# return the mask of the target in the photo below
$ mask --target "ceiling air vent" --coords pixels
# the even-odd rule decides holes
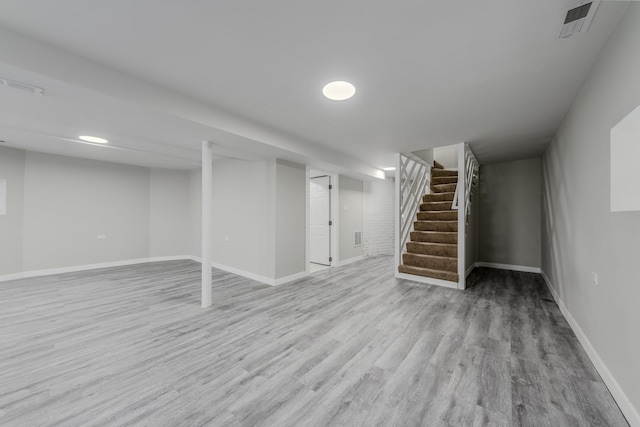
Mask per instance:
[[[567,38],[578,33],[586,32],[590,25],[594,15],[601,0],[594,0],[592,1],[581,1],[573,5],[566,13],[565,19],[559,36],[561,38]]]
[[[37,95],[43,96],[43,89],[39,87],[34,86],[4,78],[0,77],[0,85],[27,92]]]

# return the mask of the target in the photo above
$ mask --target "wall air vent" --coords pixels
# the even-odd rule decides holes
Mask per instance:
[[[562,38],[568,38],[575,34],[586,32],[590,25],[600,2],[600,0],[581,0],[570,8],[566,13],[566,14],[559,37]]]
[[[43,90],[42,88],[15,81],[1,77],[0,78],[0,85],[19,90],[42,96],[43,94]]]
[[[362,233],[361,231],[357,231],[355,232],[354,245],[356,247],[358,247],[362,245]]]

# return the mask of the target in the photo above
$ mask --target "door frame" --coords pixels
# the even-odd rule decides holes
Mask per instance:
[[[338,235],[339,219],[339,183],[338,174],[326,171],[318,168],[314,168],[307,165],[306,168],[305,182],[306,226],[306,239],[305,268],[307,273],[309,273],[310,255],[310,192],[309,185],[311,177],[311,170],[315,171],[330,177],[330,183],[332,187],[330,191],[330,219],[332,222],[330,233],[330,248],[332,261],[329,266],[334,267],[338,265],[339,253]]]

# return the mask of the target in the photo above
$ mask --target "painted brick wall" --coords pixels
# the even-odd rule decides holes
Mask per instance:
[[[377,255],[393,255],[394,251],[394,182],[391,178],[384,181],[377,180],[370,182],[364,182],[364,197],[363,254],[366,256]]]

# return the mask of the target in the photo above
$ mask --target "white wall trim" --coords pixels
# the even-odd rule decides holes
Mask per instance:
[[[414,275],[403,273],[396,272],[395,276],[396,278],[408,280],[416,282],[434,285],[458,290],[458,283],[439,279],[421,276]]]
[[[271,286],[275,286],[275,279],[264,276],[222,264],[216,262],[212,262],[212,267],[254,280],[258,281]]]
[[[14,274],[9,274],[0,276],[0,283],[2,282],[16,280],[24,278],[24,274],[22,273],[12,273]]]
[[[15,280],[23,278],[28,278],[67,273],[90,270],[138,264],[144,263],[155,262],[179,260],[195,260],[191,255],[182,255],[180,256],[170,256],[143,258],[137,259],[116,261],[100,263],[80,265],[50,269],[36,270],[0,276],[0,282]]]
[[[458,213],[457,217],[458,231],[457,241],[458,255],[458,270],[457,272],[459,276],[457,288],[462,290],[466,289],[466,277],[465,273],[466,251],[466,216],[466,189],[465,164],[466,160],[465,143],[456,144],[458,171],[457,191],[458,203]]]
[[[308,164],[305,168],[305,271],[310,274],[310,207],[310,186],[311,170]]]
[[[537,273],[541,273],[541,269],[538,267],[525,266],[517,265],[506,264],[483,262],[477,262],[474,266],[481,267],[485,267],[499,269],[510,270],[515,271]]]
[[[144,258],[91,264],[49,269],[30,271],[5,275],[0,275],[0,282],[15,280],[26,278],[68,273],[82,271],[131,265],[153,262],[171,261],[178,260],[191,260],[200,263],[202,262],[201,258],[190,255],[183,255],[179,256],[168,256]],[[287,283],[299,279],[308,275],[306,271],[283,277],[278,279],[274,279],[239,269],[214,262],[212,262],[212,267],[245,277],[271,286],[275,286]]]
[[[287,276],[279,278],[274,280],[273,286],[277,286],[291,282],[305,277],[309,275],[310,274],[306,271],[302,271],[302,272],[297,273]]]
[[[304,271],[287,276],[277,279],[269,278],[269,277],[250,272],[233,267],[227,266],[216,262],[212,262],[212,267],[254,280],[272,286],[277,286],[290,282],[306,276],[310,273]],[[199,262],[201,261],[196,258],[191,258]]]
[[[364,255],[360,256],[358,256],[344,260],[341,260],[336,263],[336,266],[340,267],[343,266],[365,259],[367,257]]]
[[[560,310],[572,329],[612,395],[627,420],[632,427],[640,427],[640,415],[609,370],[604,362],[600,357],[591,343],[554,288],[545,272],[541,270],[541,274],[549,290],[557,304]]]

